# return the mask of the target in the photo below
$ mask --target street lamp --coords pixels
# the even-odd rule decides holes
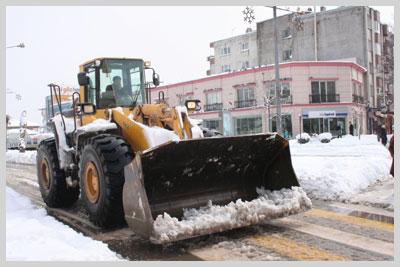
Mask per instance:
[[[6,47],[6,49],[13,48],[17,48],[15,47],[21,48],[25,48],[25,47],[24,43],[19,43],[21,44]]]

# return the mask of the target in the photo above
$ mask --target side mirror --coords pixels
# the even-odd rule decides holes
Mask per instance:
[[[83,115],[92,115],[96,113],[96,106],[91,103],[81,103],[79,104],[80,110],[81,111]]]
[[[189,112],[193,111],[197,111],[201,110],[201,108],[199,104],[200,102],[200,100],[186,100],[185,103],[185,105],[187,109]]]
[[[154,72],[153,75],[153,82],[154,86],[158,86],[160,83],[160,79],[158,74]]]
[[[80,74],[79,72],[77,76],[78,78],[78,82],[80,86],[84,86],[89,85],[89,78],[86,74],[85,72],[80,72]]]

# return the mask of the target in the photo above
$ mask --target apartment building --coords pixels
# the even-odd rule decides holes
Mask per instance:
[[[248,68],[252,68],[258,64],[257,53],[257,32],[250,29],[252,28],[248,28],[245,34],[217,41],[211,42],[210,47],[214,49],[214,55],[209,56],[207,59],[210,64],[210,68],[207,72],[207,75],[212,75],[227,72],[231,72],[243,70]]]
[[[363,86],[366,69],[357,63],[353,61],[306,61],[286,62],[280,64],[281,83],[282,123],[292,137],[302,132],[313,133],[331,132],[333,135],[337,135],[339,126],[343,133],[348,132],[349,121],[355,125],[356,133],[366,133],[367,128]],[[218,130],[227,135],[237,135],[276,131],[276,99],[274,65],[267,65],[246,70],[215,75],[195,80],[162,86],[152,89],[151,94],[152,103],[164,101],[173,106],[182,104],[189,99],[197,99],[201,101],[202,110],[190,115],[194,118],[202,119],[205,127]]]
[[[350,58],[356,58],[356,63],[367,69],[363,82],[364,100],[369,107],[378,108],[382,101],[378,96],[382,95],[383,85],[382,51],[384,38],[382,28],[387,26],[380,24],[380,14],[377,10],[364,6],[350,6],[327,10],[321,6],[320,12],[308,12],[292,13],[277,17],[279,56],[279,62],[326,60],[344,60]],[[257,50],[256,54],[250,48],[250,53],[256,56],[257,62],[251,61],[249,67],[274,64],[274,23],[273,19],[257,22],[257,29],[256,44],[251,45]],[[214,48],[214,55],[210,57],[210,69],[206,74],[214,74],[237,70],[238,54],[232,52],[230,57],[221,58],[221,46],[232,47],[240,47],[240,41],[236,41],[236,37],[226,39],[211,43]],[[220,66],[231,66],[225,68]]]

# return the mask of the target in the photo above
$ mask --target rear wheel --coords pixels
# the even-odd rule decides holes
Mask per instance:
[[[73,187],[69,187],[66,182],[65,172],[59,168],[59,164],[55,141],[54,139],[48,139],[41,142],[37,151],[37,173],[39,186],[42,197],[47,206],[56,208],[72,206],[79,197],[79,186]]]
[[[124,182],[124,168],[133,158],[130,146],[121,137],[105,134],[94,137],[88,140],[82,151],[80,162],[80,175],[82,190],[82,199],[84,203],[90,219],[95,224],[105,228],[123,224],[124,222],[124,214],[122,200],[122,193]]]

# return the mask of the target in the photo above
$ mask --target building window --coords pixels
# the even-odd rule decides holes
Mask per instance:
[[[291,35],[291,31],[289,27],[283,31],[282,32],[282,37],[283,39],[287,38],[291,38],[292,37]]]
[[[368,41],[371,41],[372,39],[372,31],[370,28],[368,31]]]
[[[246,88],[241,88],[237,90],[237,101],[235,101],[235,107],[238,108],[255,106],[256,104],[254,89],[252,88],[244,87]]]
[[[231,68],[230,70],[230,65],[222,65],[222,72],[230,72]]]
[[[226,56],[226,55],[230,55],[231,51],[230,52],[230,47],[224,46],[226,47],[221,48],[221,55]]]
[[[223,105],[221,99],[221,92],[211,92],[206,94],[206,106],[205,104],[204,109],[205,111],[222,110]]]
[[[292,58],[292,50],[290,49],[288,50],[283,51],[283,59],[284,61],[291,60]]]
[[[291,114],[282,114],[281,118],[282,126],[282,131],[283,133],[286,129],[288,131],[289,137],[291,137],[293,136],[292,127],[292,123]],[[275,115],[271,120],[272,132],[277,132],[277,118]]]
[[[249,62],[248,61],[244,61],[243,63],[242,61],[242,65],[241,69],[245,69],[249,68]]]
[[[292,104],[291,91],[290,83],[286,82],[282,82],[284,83],[280,83],[281,90],[280,93],[280,99],[282,104]],[[275,82],[271,82],[267,84],[267,97],[268,97],[272,100],[272,104],[276,104],[276,92],[275,87],[276,83]]]
[[[375,43],[379,43],[379,34],[377,33],[375,33],[375,39],[374,37]]]
[[[220,120],[218,119],[206,119],[208,120],[203,120],[203,125],[204,127],[210,129],[210,130],[212,129],[216,129],[214,130],[220,131],[220,125],[221,127]]]
[[[241,51],[244,52],[249,50],[249,43],[247,42],[245,42],[241,44]]]
[[[262,120],[261,116],[256,116],[258,117],[235,118],[234,120],[235,128],[235,135],[251,134],[260,133],[262,132]]]
[[[354,103],[358,103],[362,104],[364,103],[364,99],[362,95],[361,84],[360,84],[353,82],[353,101]]]
[[[315,103],[336,102],[340,102],[339,95],[340,94],[336,94],[335,86],[335,82],[333,81],[312,81],[311,84],[311,88],[310,103]]]

